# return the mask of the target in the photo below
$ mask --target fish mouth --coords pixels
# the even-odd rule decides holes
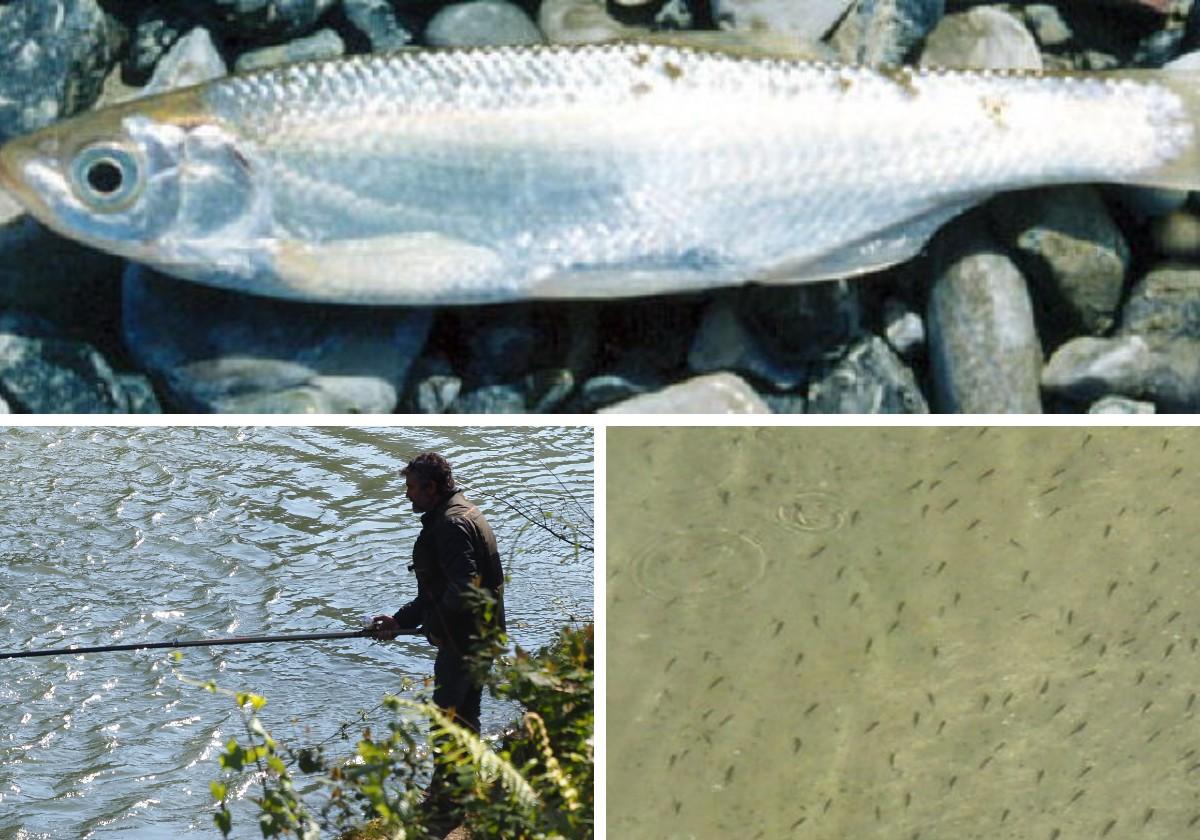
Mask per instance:
[[[32,172],[38,168],[46,168],[48,164],[46,156],[41,153],[39,143],[34,139],[39,135],[26,135],[9,141],[0,147],[0,188],[26,211],[46,226],[54,228],[54,218],[50,208],[30,179]]]
[[[10,142],[0,146],[0,188],[15,196],[19,193],[19,187],[15,173],[20,165],[18,161],[18,152],[13,143]]]
[[[26,184],[24,176],[27,166],[37,154],[19,137],[0,146],[0,188],[7,193],[27,210],[36,211],[39,205],[35,195]]]

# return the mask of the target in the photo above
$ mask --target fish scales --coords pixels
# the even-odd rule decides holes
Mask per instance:
[[[1172,183],[1196,181],[1192,74],[1149,71],[1104,75],[872,69],[653,44],[620,44],[579,47],[523,47],[404,52],[290,66],[228,79],[46,130],[71,154],[84,126],[119,143],[175,145],[162,179],[176,178],[175,196],[155,214],[161,229],[99,236],[86,211],[65,214],[54,205],[80,188],[52,183],[56,163],[29,162],[37,137],[0,151],[4,179],[46,223],[76,238],[189,278],[250,291],[307,299],[389,303],[462,303],[546,297],[610,297],[704,288],[750,281],[792,282],[863,273],[911,257],[940,224],[999,190],[1066,182]]]

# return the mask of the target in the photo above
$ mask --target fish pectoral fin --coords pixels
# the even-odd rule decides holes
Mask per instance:
[[[805,282],[816,282],[873,273],[904,262],[916,256],[936,231],[948,221],[989,198],[990,193],[956,200],[910,217],[881,231],[822,254],[785,259],[769,266],[751,278],[752,282],[780,285]]]
[[[640,34],[633,42],[714,51],[745,58],[776,58],[803,61],[830,61],[836,58],[835,52],[818,42],[805,40],[793,35],[763,30],[707,30],[703,31],[671,31]]]
[[[293,240],[277,240],[272,250],[272,269],[281,289],[303,299],[335,302],[392,305],[422,305],[446,303],[492,302],[513,299],[513,290],[504,281],[505,272],[502,260],[492,249],[434,232],[417,232],[404,234],[316,243]]]

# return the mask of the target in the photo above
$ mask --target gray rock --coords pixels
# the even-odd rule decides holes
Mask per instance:
[[[243,53],[235,61],[235,68],[239,73],[299,62],[335,58],[345,54],[345,45],[336,32],[331,29],[322,29],[309,36],[293,40],[281,45],[261,48]]]
[[[542,33],[521,8],[503,0],[470,0],[470,2],[455,3],[441,9],[430,21],[425,31],[425,39],[431,46],[466,46],[520,44],[534,44],[543,42]]]
[[[1187,210],[1180,210],[1155,219],[1150,228],[1151,241],[1157,254],[1162,256],[1180,259],[1200,259],[1200,216]]]
[[[1161,217],[1173,213],[1186,205],[1189,193],[1184,190],[1148,187],[1106,185],[1104,193],[1140,219]]]
[[[837,280],[827,282],[772,286],[753,286],[741,291],[737,300],[738,311],[748,330],[758,335],[761,343],[770,352],[790,364],[836,358],[842,355],[847,347],[863,335],[858,281]]]
[[[1138,401],[1122,397],[1110,395],[1102,398],[1091,405],[1088,410],[1088,414],[1156,414],[1156,409],[1153,403]]]
[[[410,376],[410,389],[406,404],[406,410],[426,414],[440,414],[448,412],[461,393],[463,381],[456,374],[450,361],[439,352],[419,358],[414,364]]]
[[[322,16],[336,5],[337,0],[192,0],[192,7],[214,24],[243,38],[247,35],[268,38],[290,38],[314,29]]]
[[[151,95],[205,82],[227,75],[227,67],[207,29],[196,27],[175,43],[155,68],[150,81],[142,91],[141,95]]]
[[[262,410],[278,410],[290,404],[300,410],[329,410],[338,413],[391,413],[404,386],[411,362],[419,353],[429,333],[433,313],[427,308],[414,309],[311,305],[236,294],[164,277],[132,265],[124,278],[124,326],[126,346],[139,367],[166,384],[174,408],[206,412],[243,410],[253,394],[261,397]]]
[[[1044,47],[1054,47],[1064,45],[1074,37],[1072,31],[1059,10],[1055,5],[1040,3],[1033,3],[1024,7],[1024,15],[1026,23],[1037,41]]]
[[[133,414],[162,414],[163,410],[151,381],[144,375],[132,373],[119,373],[115,376],[124,394],[128,413]]]
[[[655,17],[662,11],[666,4],[665,0],[607,0],[606,4],[607,12],[615,19],[622,23],[649,27],[653,24]]]
[[[570,370],[563,368],[537,370],[525,376],[525,390],[528,396],[529,411],[537,414],[553,412],[559,410],[573,392],[575,385],[575,376]]]
[[[946,15],[929,34],[921,54],[920,65],[930,67],[1012,69],[1042,69],[1041,55],[1035,38],[1017,17],[995,8],[981,7],[965,12]]]
[[[697,15],[687,0],[667,0],[655,15],[653,21],[656,27],[670,29],[691,29],[695,26]]]
[[[770,413],[769,407],[745,381],[733,374],[717,373],[697,377],[667,387],[658,391],[633,397],[601,409],[597,413],[676,414],[761,414]]]
[[[180,38],[160,60],[147,84],[141,87],[131,87],[124,84],[119,71],[115,69],[106,82],[101,98],[96,104],[97,108],[104,107],[189,86],[203,83],[227,75],[227,68],[207,29],[196,27]]]
[[[440,414],[447,413],[459,397],[462,391],[462,380],[456,376],[447,376],[433,375],[419,381],[414,394],[415,409],[418,413],[429,414]]]
[[[67,337],[45,320],[15,311],[0,313],[0,395],[16,412],[44,414],[79,413],[127,413],[131,404],[122,385],[105,359],[89,344]]]
[[[1145,393],[1144,382],[1153,366],[1153,353],[1146,341],[1140,336],[1124,336],[1116,338],[1081,337],[1065,343],[1052,354],[1042,373],[1042,386],[1050,393],[1080,402],[1090,403],[1112,393],[1128,396],[1139,397]]]
[[[177,2],[154,3],[143,8],[138,16],[125,64],[126,73],[134,84],[144,84],[160,60],[183,35],[195,26],[194,18],[186,12],[186,7]]]
[[[488,384],[500,381],[513,381],[526,373],[532,367],[535,354],[544,340],[533,324],[531,306],[507,305],[483,308],[453,309],[449,315],[458,323],[456,331],[466,348],[465,374],[469,379]]]
[[[712,0],[713,16],[726,28],[787,33],[811,40],[822,39],[842,17],[854,0],[812,0],[808,2],[797,2],[793,0]]]
[[[919,314],[908,307],[906,303],[897,298],[888,298],[884,304],[883,314],[885,335],[889,344],[902,358],[910,360],[922,354],[926,340],[925,324]]]
[[[40,128],[86,109],[96,101],[108,72],[115,62],[125,36],[124,30],[104,12],[96,0],[13,0],[0,5],[0,55],[4,56],[0,84],[0,141]]]
[[[376,377],[332,376],[314,375],[310,367],[282,361],[251,358],[223,358],[192,362],[174,369],[165,376],[166,388],[174,394],[187,393],[187,409],[224,413],[284,414],[383,413],[395,405],[395,389]]]
[[[1112,338],[1079,338],[1065,344],[1054,353],[1043,372],[1043,385],[1047,393],[1078,403],[1091,403],[1109,394],[1153,401],[1159,410],[1193,412],[1200,410],[1200,342],[1192,339],[1174,339],[1152,346],[1141,336],[1128,335]]]
[[[843,60],[851,63],[880,64],[901,64],[910,55],[933,29],[944,14],[946,0],[856,0],[834,32],[831,41]]]
[[[342,5],[347,18],[352,25],[366,36],[374,52],[386,52],[396,50],[411,44],[415,39],[414,35],[398,18],[389,0],[342,0]]]
[[[584,412],[593,412],[602,407],[627,400],[644,393],[648,390],[647,386],[617,374],[603,374],[592,377],[583,383],[576,401],[578,410]]]
[[[523,393],[518,387],[507,384],[493,384],[480,387],[462,395],[453,408],[455,413],[464,414],[519,414],[528,413],[528,407]]]
[[[749,330],[739,317],[730,296],[722,295],[714,299],[705,310],[688,356],[688,366],[694,373],[712,373],[726,370],[744,374],[766,382],[777,390],[791,390],[806,382],[808,375],[807,365],[802,364],[791,366],[779,363],[761,345],[758,331]]]
[[[1123,335],[1142,335],[1151,345],[1173,338],[1200,339],[1200,266],[1180,264],[1164,264],[1154,268],[1136,283],[1122,311],[1119,333]]]
[[[926,321],[929,332],[929,352],[933,381],[933,401],[936,411],[974,413],[1040,413],[1039,377],[1042,355],[1034,324],[1032,307],[1025,282],[1015,264],[989,241],[976,224],[969,223],[937,240],[939,272],[931,290]]]
[[[560,44],[577,44],[602,42],[622,38],[632,38],[645,31],[643,27],[625,26],[608,14],[603,0],[543,0],[538,10],[538,25],[548,42]]]
[[[1186,52],[1173,59],[1165,65],[1168,69],[1189,70],[1193,70],[1200,69],[1200,50],[1196,50],[1194,45],[1192,51]],[[1191,17],[1200,22],[1200,4],[1193,4],[1191,7]]]
[[[687,359],[698,325],[696,305],[674,297],[652,298],[608,305],[599,319],[598,331],[602,345],[590,364],[578,363],[570,365],[576,371],[597,369],[617,373],[640,382],[658,383],[674,381],[687,363]]]
[[[1124,237],[1095,188],[1088,185],[1022,192],[1003,196],[991,204],[996,229],[1002,241],[1014,249],[1014,257],[1032,283],[1035,299],[1043,316],[1043,334],[1049,344],[1056,345],[1067,335],[1082,333],[1101,334],[1110,329],[1115,320],[1130,261],[1130,252]]]
[[[1079,54],[1077,61],[1079,69],[1093,71],[1106,71],[1118,69],[1122,66],[1121,59],[1114,55],[1097,50],[1086,50]]]
[[[862,333],[858,289],[856,283],[840,280],[810,284],[752,287],[717,296],[706,309],[696,330],[688,358],[689,369],[698,373],[710,373],[724,370],[742,373],[767,383],[775,390],[790,391],[804,384],[808,378],[810,364],[840,357]]]
[[[791,393],[764,393],[760,395],[773,414],[807,414],[807,397],[805,393],[793,392]]]
[[[148,82],[143,87],[131,87],[124,84],[120,77],[120,71],[115,69],[106,82],[102,95],[95,107],[100,108],[193,85],[199,84],[227,75],[227,68],[207,29],[196,27],[180,38],[160,60]]]
[[[849,413],[862,414],[895,413],[903,414],[928,413],[929,408],[912,371],[900,360],[883,339],[872,335],[860,341],[824,375],[814,379],[808,388],[807,413]]]
[[[113,329],[119,318],[119,287],[123,261],[59,237],[38,223],[4,192],[0,189],[0,309],[13,308],[40,315],[60,323],[80,324],[97,333]]]
[[[1138,67],[1162,67],[1168,64],[1178,56],[1183,45],[1184,33],[1182,28],[1170,28],[1155,31],[1140,40],[1129,63]]]

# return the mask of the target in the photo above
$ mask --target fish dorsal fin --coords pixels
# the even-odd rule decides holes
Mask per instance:
[[[636,42],[720,52],[741,58],[773,58],[803,61],[829,61],[836,58],[835,53],[824,45],[781,33],[762,30],[716,30],[712,31],[671,31],[653,32],[637,35]]]

